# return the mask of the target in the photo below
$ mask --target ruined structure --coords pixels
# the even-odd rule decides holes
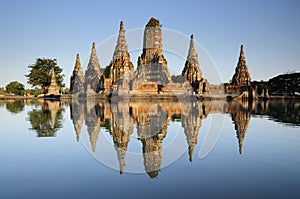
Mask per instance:
[[[49,88],[48,86],[48,91],[46,95],[47,96],[53,95],[56,96],[60,95],[60,88],[57,84],[55,74],[54,69],[52,69],[51,74],[51,82]]]
[[[202,77],[202,73],[200,69],[200,65],[198,59],[198,55],[195,49],[194,44],[194,37],[195,36],[191,35],[189,51],[188,52],[187,60],[186,60],[184,68],[182,72],[182,76],[191,84],[195,92],[201,94],[205,93],[208,89],[207,84],[207,80]]]
[[[120,23],[120,27],[119,34],[116,47],[115,48],[112,60],[109,66],[109,75],[111,79],[112,83],[112,85],[116,88],[118,85],[118,89],[126,90],[129,91],[134,71],[134,67],[131,61],[130,60],[130,56],[128,52],[125,35],[124,24],[122,20]]]
[[[235,70],[235,74],[233,76],[232,80],[231,85],[236,86],[249,86],[251,82],[251,79],[250,74],[248,70],[248,68],[246,64],[246,60],[244,52],[244,48],[242,44],[241,47],[240,54],[237,66]]]
[[[133,89],[138,90],[136,89],[141,89],[147,91],[158,91],[162,87],[166,85],[171,81],[170,74],[168,70],[168,64],[166,59],[164,58],[162,50],[162,36],[161,27],[159,22],[156,18],[151,18],[147,24],[144,31],[143,51],[141,55],[138,59],[137,70],[134,77],[133,84]]]
[[[225,95],[232,97],[240,96],[241,95],[245,98],[252,98],[256,95],[254,87],[251,87],[251,80],[245,58],[243,45],[242,45],[239,59],[234,76],[230,85],[224,88],[223,86],[211,84],[203,77],[194,43],[194,37],[192,34],[187,57],[182,73],[183,77],[179,77],[180,81],[175,81],[177,77],[172,81],[168,68],[168,63],[163,54],[162,33],[160,22],[156,18],[151,18],[144,28],[143,49],[142,53],[138,58],[136,71],[134,71],[134,67],[129,54],[126,42],[124,24],[121,20],[120,27],[116,46],[110,64],[103,70],[103,74],[101,73],[100,66],[96,53],[95,42],[93,44],[89,62],[83,78],[83,76],[80,64],[79,55],[77,55],[76,61],[71,80],[71,93],[80,96],[86,96],[105,97],[112,98],[116,97],[127,98],[144,98],[149,96],[159,98],[176,98],[180,97],[185,98],[195,95],[198,99],[211,98],[225,98]],[[84,91],[84,95],[78,95]]]
[[[84,75],[81,66],[79,54],[76,55],[76,60],[72,75],[70,79],[70,93],[74,94],[83,93],[84,91]]]
[[[231,82],[230,85],[226,86],[225,89],[227,96],[231,98],[231,99],[240,100],[251,100],[255,99],[257,91],[256,90],[255,86],[251,86],[251,79],[250,74],[248,70],[248,68],[246,64],[246,60],[244,52],[244,48],[242,44],[241,47],[240,54],[237,66],[235,70],[235,74],[234,74]]]
[[[96,52],[96,48],[95,43],[93,43],[89,62],[86,70],[85,73],[84,90],[87,95],[88,96],[92,96],[99,92],[99,80],[101,75],[100,66]]]

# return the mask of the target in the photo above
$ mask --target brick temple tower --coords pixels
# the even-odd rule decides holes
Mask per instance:
[[[132,77],[134,71],[134,67],[131,61],[130,60],[130,56],[128,52],[125,35],[124,24],[121,20],[120,25],[119,35],[118,37],[117,44],[114,51],[113,58],[110,64],[110,77],[112,80],[112,85],[116,85],[119,80],[123,80],[126,82],[119,82],[119,84],[124,83],[123,87],[126,87],[126,89],[129,89],[128,85],[130,80]]]
[[[161,26],[158,20],[152,17],[147,24],[144,31],[143,50],[142,54],[138,57],[137,70],[135,75],[134,88],[136,89],[143,85],[148,84],[161,85],[163,86],[168,84],[171,80],[170,74],[168,70],[168,65],[167,60],[163,57],[162,40],[162,35]]]
[[[251,79],[250,74],[248,70],[248,66],[246,64],[246,60],[244,52],[244,48],[242,44],[241,47],[240,54],[237,66],[235,70],[235,74],[233,76],[232,80],[231,85],[238,86],[245,86],[250,85],[251,81]]]

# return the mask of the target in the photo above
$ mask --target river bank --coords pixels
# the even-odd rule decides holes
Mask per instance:
[[[0,100],[52,100],[52,98],[49,97],[45,98],[42,96],[36,97],[38,96],[19,96],[13,95],[15,96],[10,95],[4,96],[6,95],[0,95]],[[94,97],[78,98],[78,96],[66,95],[61,95],[60,98],[53,98],[54,101],[55,100],[61,100],[80,99],[88,99],[92,98],[101,99],[110,99],[110,97],[101,95],[98,95]],[[286,100],[284,99],[291,100],[300,100],[300,96],[286,96],[270,95],[269,98],[269,100]],[[145,100],[146,98],[150,100],[154,99],[160,99],[158,95],[153,95],[155,96],[149,96],[143,97],[133,96],[129,98],[140,99]],[[214,98],[202,98],[204,99],[199,99],[202,100],[217,100]],[[169,98],[163,95],[163,99],[166,100]],[[175,96],[170,96],[170,100],[174,98]],[[122,98],[116,98],[114,99],[121,100],[122,100]],[[260,97],[257,98],[260,99]]]

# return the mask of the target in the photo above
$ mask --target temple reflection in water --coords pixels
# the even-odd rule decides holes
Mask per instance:
[[[193,101],[183,103],[172,101],[143,102],[139,101],[118,101],[114,102],[100,101],[81,101],[73,100],[70,104],[71,116],[76,134],[76,139],[79,140],[82,126],[84,120],[86,125],[92,151],[95,152],[99,135],[102,131],[99,129],[103,127],[108,131],[112,138],[115,151],[116,151],[119,164],[119,170],[121,174],[125,171],[125,158],[129,143],[131,139],[137,139],[132,136],[135,126],[138,139],[142,146],[143,162],[145,170],[151,178],[155,178],[158,174],[162,163],[163,151],[162,143],[168,133],[168,127],[172,119],[176,118],[176,121],[180,121],[186,138],[189,160],[192,161],[194,148],[198,141],[198,136],[203,120],[211,113],[225,112],[231,114],[239,144],[241,154],[243,141],[245,136],[250,118],[250,109],[249,104],[233,103],[228,103],[221,101],[216,102],[204,101],[205,102]]]
[[[186,140],[186,147],[189,158],[192,162],[194,149],[198,142],[199,131],[201,133],[202,120],[206,119],[209,114],[222,113],[228,114],[231,117],[233,124],[232,132],[236,134],[237,140],[236,142],[239,153],[242,154],[245,143],[245,139],[251,115],[268,115],[269,119],[289,125],[300,125],[299,112],[300,103],[296,101],[259,101],[251,104],[249,101],[243,102],[207,101],[188,101],[184,103],[176,101],[158,101],[154,102],[148,101],[117,101],[113,102],[97,100],[49,101],[1,101],[0,106],[5,106],[10,113],[14,114],[23,111],[25,106],[34,106],[28,111],[26,119],[30,122],[31,126],[30,130],[35,131],[38,137],[54,137],[59,130],[63,127],[63,113],[68,105],[70,108],[70,117],[73,123],[75,134],[75,140],[80,141],[82,136],[86,133],[90,144],[90,149],[93,154],[101,146],[99,138],[101,132],[112,138],[112,144],[117,157],[120,173],[123,174],[126,170],[126,164],[125,159],[128,152],[128,146],[131,141],[135,141],[140,144],[142,154],[144,169],[151,178],[155,178],[158,174],[162,165],[164,148],[163,141],[174,134],[169,128],[171,123],[180,123]],[[84,126],[86,130],[82,131]]]
[[[239,143],[239,153],[242,154],[242,152],[243,144],[248,127],[250,121],[250,117],[251,107],[249,107],[249,102],[247,101],[243,103],[231,104],[228,105],[227,109],[230,113],[232,118],[233,124],[234,122],[234,127],[236,131],[236,135]]]

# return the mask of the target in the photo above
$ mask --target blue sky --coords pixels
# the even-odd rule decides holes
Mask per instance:
[[[76,53],[80,53],[82,62],[89,56],[91,45],[93,41],[99,44],[117,33],[120,20],[124,20],[126,29],[143,28],[149,19],[153,16],[159,19],[164,28],[173,29],[188,36],[193,33],[197,42],[207,51],[217,67],[224,81],[229,81],[234,73],[234,69],[237,63],[240,45],[244,43],[247,62],[253,80],[267,79],[289,70],[300,71],[300,19],[300,1],[260,1],[256,0],[250,1],[230,0],[218,1],[214,0],[208,1],[160,1],[152,0],[147,2],[143,1],[86,1],[65,0],[39,1],[30,0],[24,1],[8,0],[1,1],[0,12],[0,22],[1,26],[0,37],[0,65],[1,71],[0,87],[4,86],[11,81],[16,80],[26,85],[24,74],[28,73],[28,65],[34,63],[35,59],[40,57],[51,58],[56,58],[66,77],[65,81],[67,85],[74,66]],[[107,65],[104,58],[99,57],[101,67]],[[82,65],[84,71],[87,65]]]

